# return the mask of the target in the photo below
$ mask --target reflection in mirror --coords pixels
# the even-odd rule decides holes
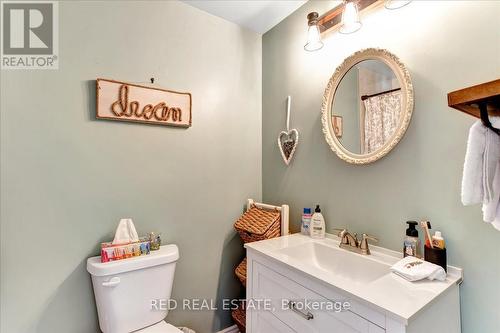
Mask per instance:
[[[332,104],[332,114],[331,118],[332,126],[335,135],[344,148],[353,153],[362,155],[374,152],[390,140],[400,126],[402,103],[401,85],[392,69],[381,60],[362,60],[349,69],[342,79],[335,92]]]

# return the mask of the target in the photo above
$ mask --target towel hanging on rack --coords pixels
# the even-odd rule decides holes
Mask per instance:
[[[482,121],[478,121],[470,128],[463,173],[462,186],[462,203],[465,205],[470,205],[482,203],[483,219],[485,222],[492,223],[494,227],[500,230],[500,136],[490,129],[483,125]],[[492,117],[490,125],[495,128],[500,127],[500,117]]]

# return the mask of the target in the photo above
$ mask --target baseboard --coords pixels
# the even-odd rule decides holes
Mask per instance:
[[[231,326],[216,333],[239,333],[239,330],[237,326],[236,325],[232,325],[234,326]]]

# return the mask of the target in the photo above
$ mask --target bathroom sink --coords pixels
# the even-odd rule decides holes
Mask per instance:
[[[462,269],[449,266],[446,281],[424,280],[411,282],[391,272],[391,266],[402,258],[401,252],[370,245],[370,254],[362,254],[340,246],[342,240],[334,235],[328,235],[323,239],[314,239],[306,235],[294,234],[261,241],[246,243],[247,255],[247,289],[250,299],[270,299],[277,304],[286,300],[290,304],[296,304],[294,300],[328,300],[348,303],[349,311],[341,311],[342,315],[328,313],[321,308],[308,307],[302,311],[293,308],[275,312],[276,317],[283,323],[290,323],[289,327],[297,328],[296,332],[331,332],[333,327],[340,332],[387,332],[407,332],[423,332],[422,323],[428,321],[427,316],[440,316],[447,319],[447,328],[440,331],[460,332],[460,303],[458,286],[462,280]],[[247,309],[247,317],[251,324],[260,320],[251,310]],[[255,326],[250,328],[247,332],[255,332]],[[444,311],[442,315],[438,315],[439,311]]]
[[[299,261],[316,269],[326,272],[335,274],[336,276],[348,279],[352,282],[365,283],[374,281],[390,272],[389,265],[371,259],[366,256],[359,255],[334,246],[329,246],[318,243],[309,242],[304,244],[285,248],[277,251],[290,259]]]
[[[246,285],[261,298],[265,298],[270,294],[283,295],[292,294],[298,297],[313,299],[318,295],[331,300],[347,300],[352,304],[351,310],[363,317],[375,313],[383,313],[383,316],[375,316],[370,320],[383,328],[386,322],[385,314],[389,314],[391,318],[397,318],[406,325],[424,308],[431,305],[435,299],[453,287],[454,292],[448,294],[454,304],[459,304],[457,285],[462,281],[462,269],[449,266],[446,281],[434,281],[426,280],[410,282],[391,272],[390,267],[402,258],[402,253],[370,244],[370,255],[360,254],[340,247],[340,238],[332,234],[323,239],[316,239],[300,234],[294,234],[261,241],[246,243],[247,255],[247,269],[250,275]],[[274,269],[274,277],[278,282],[266,285],[265,280]],[[279,293],[281,283],[283,288],[288,288],[288,292]],[[297,296],[302,285],[305,289],[301,289],[306,296]],[[311,290],[317,295],[308,295],[306,289]],[[317,332],[305,329],[299,332]],[[370,306],[369,311],[364,305]],[[362,299],[362,304],[356,302]]]

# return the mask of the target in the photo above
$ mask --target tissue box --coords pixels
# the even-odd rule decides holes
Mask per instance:
[[[101,262],[104,263],[106,262],[120,260],[142,255],[146,255],[150,253],[150,241],[145,237],[141,237],[138,242],[129,243],[123,244],[113,244],[110,242],[101,243]]]

